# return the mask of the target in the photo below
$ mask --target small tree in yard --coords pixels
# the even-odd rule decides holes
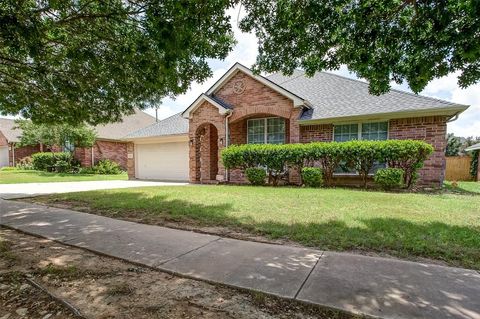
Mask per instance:
[[[461,140],[452,133],[449,133],[447,136],[446,156],[458,156],[461,150],[462,144]]]
[[[94,144],[96,137],[95,131],[83,124],[77,125],[75,126],[67,124],[36,124],[28,120],[17,120],[16,123],[18,128],[22,129],[22,134],[20,138],[20,142],[16,146],[25,146],[42,144],[51,149],[56,146],[64,147],[68,144],[72,145],[75,147],[90,147]]]

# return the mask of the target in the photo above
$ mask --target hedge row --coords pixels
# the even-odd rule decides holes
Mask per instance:
[[[71,168],[72,164],[78,164],[73,162],[73,158],[70,152],[40,152],[34,154],[31,156],[33,167],[35,170],[63,172]]]
[[[408,140],[356,141],[344,142],[317,142],[306,144],[255,144],[233,145],[228,147],[222,151],[222,158],[224,165],[227,169],[244,169],[254,167],[266,167],[270,183],[276,185],[281,177],[286,175],[289,168],[293,168],[299,171],[304,167],[311,167],[319,165],[323,171],[323,177],[326,184],[331,185],[334,172],[340,166],[357,171],[362,179],[364,187],[367,182],[367,178],[376,163],[387,163],[388,167],[402,169],[404,173],[404,186],[411,187],[415,182],[418,170],[422,167],[424,162],[434,150],[430,144],[420,141]]]

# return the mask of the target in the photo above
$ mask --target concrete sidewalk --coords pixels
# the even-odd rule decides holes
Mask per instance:
[[[321,251],[309,249],[236,240],[155,226],[144,225],[78,212],[18,202],[0,200],[0,224],[29,233],[34,234],[65,243],[181,275],[247,289],[358,313],[387,318],[480,318],[480,275],[477,271],[390,259]]]

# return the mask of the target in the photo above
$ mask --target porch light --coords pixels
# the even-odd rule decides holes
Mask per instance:
[[[191,138],[189,141],[190,146],[193,146],[194,142],[193,138],[192,140]]]
[[[223,147],[224,143],[224,138],[222,138],[224,137],[220,138],[220,143]]]

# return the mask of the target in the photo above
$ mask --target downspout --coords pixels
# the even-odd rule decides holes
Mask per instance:
[[[225,117],[225,147],[228,147],[229,145],[229,118],[234,114],[229,110],[228,110]],[[229,170],[227,169],[225,169],[225,181],[228,182],[229,180]]]
[[[13,143],[11,144],[12,156],[12,165],[13,167],[17,166],[15,164],[15,143]]]
[[[459,116],[459,113],[461,112],[457,112],[456,114],[451,117],[451,118],[446,121],[446,123],[449,123],[457,120]]]

